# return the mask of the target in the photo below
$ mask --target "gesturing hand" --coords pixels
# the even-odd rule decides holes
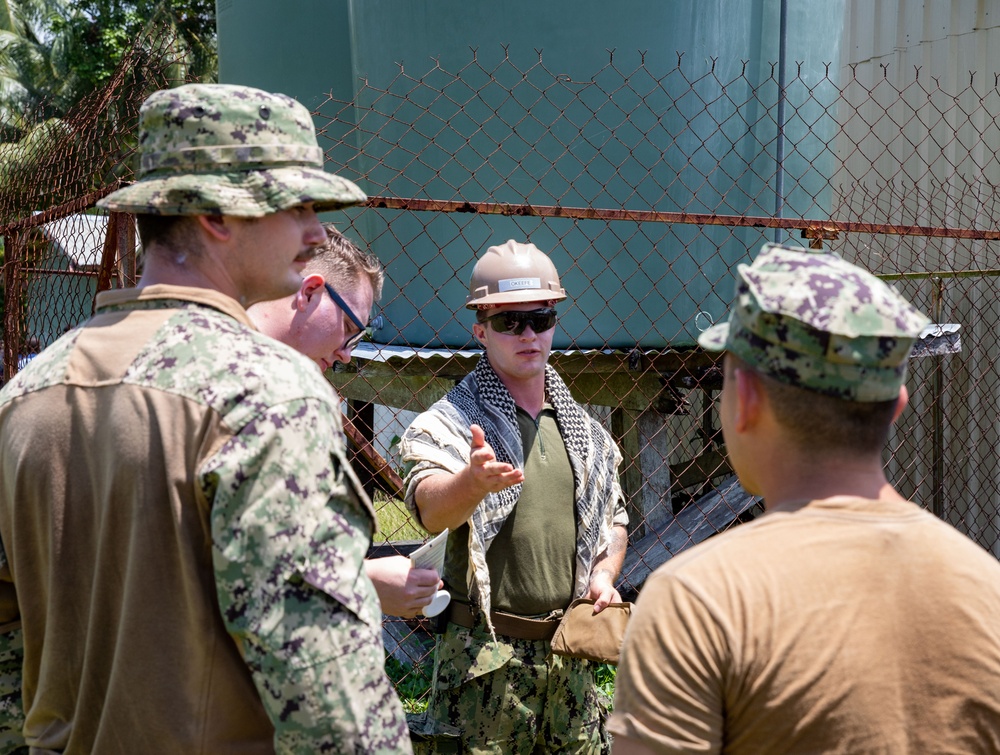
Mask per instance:
[[[488,493],[496,492],[516,484],[523,482],[524,476],[522,471],[507,463],[497,461],[495,453],[491,446],[486,442],[484,432],[480,426],[473,423],[470,427],[471,433],[469,475],[473,486],[484,495]]]

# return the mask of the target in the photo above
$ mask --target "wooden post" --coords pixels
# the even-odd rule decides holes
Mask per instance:
[[[620,477],[630,522],[630,539],[642,537],[646,531],[643,515],[642,496],[642,484],[643,480],[638,421],[639,411],[617,407],[612,409],[611,418],[612,434],[619,446],[623,459]]]
[[[673,438],[670,432],[668,415],[651,409],[640,412],[638,419],[638,431],[641,484],[641,493],[640,502],[643,520],[647,531],[655,529],[673,519],[673,510],[671,500],[672,477],[669,461]]]
[[[374,433],[374,404],[370,402],[352,400],[348,402],[348,417],[367,445],[371,445]],[[370,464],[360,463],[363,459],[359,445],[355,443],[350,456],[353,467],[370,499],[374,496],[376,485],[376,476],[371,468]]]

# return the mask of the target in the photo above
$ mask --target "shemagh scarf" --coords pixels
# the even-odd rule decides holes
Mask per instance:
[[[514,400],[491,366],[485,355],[471,373],[407,429],[401,444],[403,462],[416,462],[407,477],[406,500],[413,509],[413,491],[421,478],[442,468],[454,474],[469,464],[471,433],[468,426],[474,423],[481,427],[498,460],[523,469],[524,459]],[[578,527],[574,597],[582,597],[587,593],[594,559],[607,547],[615,512],[621,493],[617,472],[621,459],[620,452],[605,429],[579,406],[562,380],[551,366],[545,366],[545,392],[547,401],[553,406],[572,469]],[[521,492],[521,484],[487,495],[471,516],[469,551],[469,580],[471,596],[483,611],[492,635],[490,577],[486,561],[486,552],[516,504]]]

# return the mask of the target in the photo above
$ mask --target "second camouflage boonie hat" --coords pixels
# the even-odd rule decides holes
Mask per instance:
[[[103,198],[97,205],[110,210],[159,215],[195,215],[218,214],[246,217],[259,217],[313,201],[318,212],[364,203],[366,196],[354,183],[323,170],[323,156],[309,111],[293,98],[249,87],[213,84],[192,84],[152,93],[141,106],[140,119],[138,181]]]
[[[717,324],[701,334],[698,342],[709,351],[729,351],[754,368],[783,383],[832,396],[860,402],[888,401],[897,397],[906,373],[906,365],[912,346],[929,319],[883,281],[834,254],[788,248],[768,244],[750,266],[739,264],[737,294],[728,322]]]

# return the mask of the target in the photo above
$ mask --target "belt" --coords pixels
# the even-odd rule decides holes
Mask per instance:
[[[533,619],[499,611],[491,611],[491,618],[496,634],[516,639],[533,640],[551,640],[561,619]],[[468,604],[453,601],[446,612],[447,620],[465,628],[473,628],[482,621],[482,612]]]

